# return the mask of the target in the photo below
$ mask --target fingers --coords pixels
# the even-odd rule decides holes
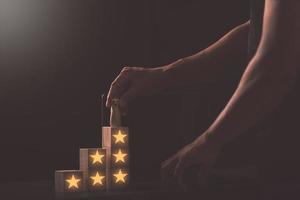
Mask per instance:
[[[133,88],[129,88],[129,90],[124,93],[121,97],[120,100],[120,104],[119,104],[122,110],[126,110],[128,103],[134,99],[137,95],[138,91],[136,88],[137,87],[131,87]]]
[[[205,187],[207,183],[208,171],[208,170],[205,166],[198,164],[189,165],[188,163],[181,161],[180,160],[177,164],[176,169],[175,167],[174,175],[176,178],[177,183],[179,187],[185,191],[192,190],[194,190],[200,187]]]
[[[180,159],[177,157],[173,157],[162,163],[161,172],[161,176],[163,183],[164,183],[168,186],[175,186],[176,184],[181,188],[186,191],[187,189],[187,185],[185,184],[184,175],[184,171],[186,167],[185,162],[184,162]]]
[[[132,69],[128,67],[124,67],[120,73],[112,83],[109,90],[107,97],[106,104],[107,107],[110,107],[112,103],[112,99],[116,98],[120,98],[122,95],[122,93],[128,89],[130,80],[131,73]]]
[[[183,158],[173,157],[162,163],[161,170],[161,176],[163,183],[164,183],[168,186],[173,187],[177,185],[181,190],[186,191],[196,189],[200,186],[204,186],[206,182],[207,172],[203,166],[204,165],[200,165],[194,164]]]
[[[184,162],[181,160],[179,160],[175,168],[174,172],[174,176],[176,177],[178,185],[185,191],[187,190],[187,186],[184,179],[184,173],[186,166],[186,162]]]
[[[168,183],[173,181],[171,180],[174,179],[174,175],[173,172],[175,167],[177,163],[177,158],[174,156],[169,159],[165,161],[161,164],[161,178],[164,183]]]

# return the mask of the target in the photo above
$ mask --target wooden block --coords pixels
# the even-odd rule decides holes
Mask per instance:
[[[116,189],[127,188],[129,185],[129,179],[130,175],[129,170],[129,154],[128,149],[123,148],[114,148],[116,149],[112,149],[112,155],[110,161],[110,165],[107,169],[108,183],[108,189]]]
[[[71,193],[80,192],[84,191],[83,172],[84,171],[78,170],[59,170],[55,171],[55,191],[58,193]]]
[[[107,150],[107,155],[110,159],[107,163],[107,173],[108,189],[116,189],[127,188],[129,185],[129,176],[130,178],[129,169],[129,154],[130,156],[129,149],[129,132],[127,127],[102,127],[102,144]]]
[[[107,179],[106,170],[91,170],[87,172],[88,175],[86,179],[87,190],[90,191],[102,191],[107,189]]]
[[[111,153],[110,168],[114,169],[121,168],[128,168],[129,166],[129,149],[127,148],[113,148],[112,150],[111,148]]]
[[[124,189],[128,187],[130,182],[129,169],[127,168],[120,168],[116,169],[109,169],[107,170],[108,180],[108,189],[112,190],[119,189]]]
[[[129,132],[127,127],[102,127],[102,146],[108,148],[128,148],[129,142]]]
[[[91,170],[103,170],[106,168],[107,158],[106,153],[106,149],[104,148],[83,148],[81,149],[80,150],[80,170],[86,171]]]
[[[105,148],[84,148],[80,149],[80,168],[83,172],[83,177],[86,188],[84,189],[91,191],[103,190],[106,189],[107,181],[106,171],[107,163],[110,162],[108,159]]]
[[[120,100],[118,99],[112,99],[112,102],[110,116],[110,126],[112,127],[121,126],[122,122],[121,110],[120,109],[119,104]]]
[[[127,154],[129,154],[128,149],[129,151],[129,132],[127,127],[102,127],[102,146],[107,149],[107,157],[113,159],[113,157],[112,153],[115,153],[115,151],[121,149],[125,151],[126,151]],[[112,162],[108,162],[107,168],[110,168]]]

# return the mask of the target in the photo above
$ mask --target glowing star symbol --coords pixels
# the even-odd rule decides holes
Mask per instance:
[[[76,179],[74,175],[74,173],[71,178],[72,179],[68,179],[65,181],[69,183],[68,189],[70,189],[74,187],[75,188],[79,188],[78,185],[78,181],[79,183],[80,179]]]
[[[99,154],[98,149],[94,155],[91,155],[89,156],[93,158],[93,164],[98,163],[102,164],[103,162],[102,163],[102,158],[105,156],[101,154]]]
[[[126,134],[122,134],[122,133],[119,129],[118,134],[113,135],[114,139],[115,137],[115,142],[116,144],[120,142],[121,143],[125,143],[124,139],[127,135]]]
[[[129,174],[125,173],[124,173],[120,170],[119,169],[118,173],[112,175],[115,177],[116,177],[116,182],[115,180],[116,183],[121,182],[125,183],[125,177]]]
[[[126,155],[127,157],[127,154],[123,153],[121,153],[123,152],[119,149],[118,153],[112,155],[115,156],[116,160],[115,163],[116,161],[116,163],[120,161],[121,162],[125,163],[125,159],[124,159]]]
[[[89,177],[93,180],[93,186],[98,185],[96,184],[103,185],[103,184],[102,180],[106,177],[104,176],[102,176],[97,172],[95,176],[93,176]]]

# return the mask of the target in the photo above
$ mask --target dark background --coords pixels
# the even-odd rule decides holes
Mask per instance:
[[[248,1],[231,0],[97,0],[52,1],[48,0],[0,0],[0,136],[1,181],[20,180],[53,179],[54,169],[78,169],[78,156],[80,147],[98,147],[101,140],[99,94],[107,92],[110,83],[124,65],[149,67],[163,65],[185,56],[195,53],[215,41],[226,32],[248,19]],[[211,94],[206,93],[214,86],[206,86],[201,89],[170,92],[153,97],[136,99],[130,106],[130,114],[126,121],[131,131],[132,169],[133,177],[137,179],[151,177],[158,177],[159,162],[173,153],[183,142],[182,133],[197,134],[206,127],[221,107],[234,84],[224,84]],[[193,107],[186,105],[187,102],[192,102]],[[192,138],[185,138],[187,142]]]

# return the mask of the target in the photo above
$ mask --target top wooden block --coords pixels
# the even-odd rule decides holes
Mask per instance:
[[[129,144],[129,132],[127,127],[102,127],[102,146],[108,148],[128,148]]]

